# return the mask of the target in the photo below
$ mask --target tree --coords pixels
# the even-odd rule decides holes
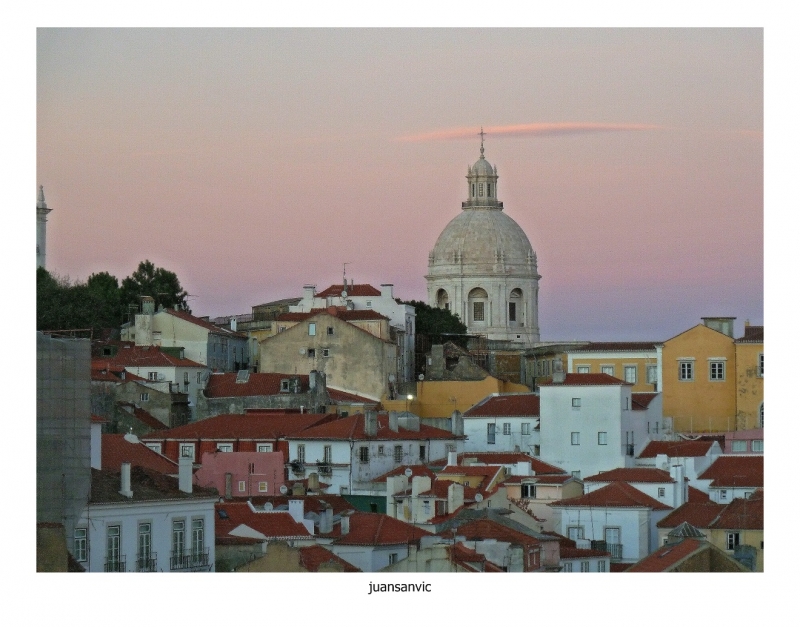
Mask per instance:
[[[151,296],[155,301],[156,307],[162,306],[166,308],[174,308],[177,304],[178,310],[189,311],[187,300],[188,294],[182,287],[176,274],[163,268],[157,267],[148,260],[140,262],[136,271],[122,281],[121,290],[121,305],[126,310],[129,305],[139,305],[143,296]]]
[[[463,346],[467,344],[464,336],[467,332],[467,327],[460,319],[458,315],[453,313],[448,310],[432,307],[420,301],[411,300],[404,303],[414,307],[416,311],[416,335],[426,335],[432,343],[442,343],[446,341],[452,341]]]

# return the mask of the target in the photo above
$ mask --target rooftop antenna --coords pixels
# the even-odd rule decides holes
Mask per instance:
[[[341,295],[342,298],[346,298],[348,294],[347,293],[346,267],[346,265],[348,265],[353,262],[344,262],[343,265],[343,285]]]

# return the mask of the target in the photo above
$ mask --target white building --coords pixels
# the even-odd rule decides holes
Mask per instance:
[[[295,305],[289,306],[289,311],[307,313],[317,309],[326,309],[331,306],[342,306],[352,310],[372,310],[389,318],[389,324],[396,334],[400,361],[398,368],[402,381],[410,381],[414,379],[414,361],[416,322],[416,314],[413,306],[400,303],[393,295],[393,284],[381,284],[380,290],[368,284],[348,284],[345,278],[343,285],[333,285],[317,294],[315,285],[305,285],[303,289],[303,298]]]
[[[509,452],[520,451],[533,455],[539,455],[540,445],[540,399],[538,394],[493,394],[474,405],[464,413],[465,452]]]
[[[557,372],[552,380],[540,383],[540,420],[541,458],[547,462],[563,468],[579,478],[620,467],[633,466],[634,455],[642,449],[650,437],[647,432],[648,416],[652,422],[660,412],[660,395],[653,395],[648,407],[635,409],[631,385],[603,373],[592,374],[562,373]]]
[[[72,555],[88,572],[170,572],[213,571],[215,560],[214,505],[219,498],[215,490],[192,488],[191,460],[181,460],[178,479],[149,470],[123,463],[120,473],[93,469],[91,495],[87,506],[76,524],[72,541]]]
[[[538,305],[539,275],[537,269],[537,257],[525,233],[516,222],[505,213],[497,192],[497,170],[485,159],[482,139],[479,159],[467,172],[467,200],[462,203],[462,212],[447,224],[429,255],[427,281],[428,305],[451,310],[467,325],[469,333],[482,335],[491,340],[502,340],[528,347],[539,341]]]

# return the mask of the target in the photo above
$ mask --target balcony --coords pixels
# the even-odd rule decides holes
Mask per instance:
[[[152,553],[148,554],[144,554],[137,556],[136,565],[136,572],[156,572],[157,557],[156,553]]]
[[[126,572],[126,556],[123,555],[110,558],[105,562],[104,569],[105,572]]]
[[[591,549],[611,553],[611,561],[618,561],[622,559],[622,549],[623,545],[621,544],[608,543],[604,541],[593,541],[591,543]]]
[[[209,550],[206,548],[201,551],[195,551],[183,553],[172,552],[170,559],[170,570],[174,571],[179,570],[189,570],[205,568],[209,566]]]

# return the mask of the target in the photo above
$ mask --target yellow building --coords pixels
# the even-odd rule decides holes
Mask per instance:
[[[735,340],[736,368],[736,430],[763,428],[764,383],[763,379],[764,359],[763,326],[752,326],[745,321],[744,336]]]
[[[663,414],[665,418],[672,418],[673,430],[683,432],[714,432],[733,431],[736,425],[737,408],[736,353],[733,335],[733,318],[703,318],[704,323],[696,326],[668,340],[656,348],[661,352],[662,378],[659,387],[663,392]]]
[[[661,368],[661,364],[655,342],[592,342],[567,350],[567,373],[606,373],[633,385],[632,392],[651,392],[658,391],[658,379]]]

